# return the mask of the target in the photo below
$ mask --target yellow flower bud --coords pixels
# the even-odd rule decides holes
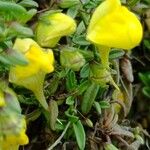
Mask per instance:
[[[31,39],[27,39],[17,39],[15,42],[13,49],[15,49],[22,52],[25,56],[29,62],[26,66],[22,66],[16,65],[15,67],[11,67],[10,70],[9,77],[9,81],[18,85],[23,86],[28,89],[32,91],[34,91],[33,92],[43,107],[46,109],[48,108],[43,92],[43,85],[44,79],[46,74],[49,73],[53,72],[54,68],[53,66],[54,60],[54,58],[52,50],[49,49],[47,50],[42,49],[36,42]]]
[[[23,115],[21,115],[21,109],[19,103],[15,94],[11,89],[8,88],[3,92],[6,105],[1,108],[0,111],[0,126],[1,124],[0,131],[0,149],[5,150],[17,150],[19,149],[19,145],[24,145],[29,143],[28,138],[26,134],[25,135],[26,128],[26,124],[25,119]],[[5,95],[4,93],[5,91]]]
[[[120,0],[105,0],[95,11],[93,15],[88,28],[87,37],[88,40],[98,45],[103,45],[103,46],[119,48],[126,49],[131,49],[138,45],[140,42],[142,38],[142,27],[140,22],[136,16],[135,14],[134,14],[125,7],[121,5]]]
[[[75,22],[71,17],[59,12],[50,13],[50,11],[47,15],[43,15],[43,16],[37,25],[36,30],[35,32],[37,41],[41,46],[46,47],[55,47],[57,43],[63,35],[64,36],[69,35],[73,33],[76,29],[76,24]]]

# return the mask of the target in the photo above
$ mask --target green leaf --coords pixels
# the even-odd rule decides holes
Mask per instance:
[[[0,62],[1,62],[7,65],[13,65],[11,61],[8,59],[6,58],[8,57],[2,54],[0,56]]]
[[[26,118],[27,122],[35,121],[38,117],[39,119],[40,114],[41,116],[41,111],[42,110],[38,109],[36,110],[35,110],[32,112],[26,115]]]
[[[131,7],[135,6],[140,0],[128,0],[127,5]]]
[[[20,52],[16,50],[11,50],[10,49],[9,54],[7,58],[12,61],[13,64],[16,65],[14,64],[19,65],[27,65],[28,63],[28,61],[24,55]]]
[[[66,80],[66,87],[68,91],[71,91],[76,88],[77,84],[76,76],[74,71],[70,70],[67,75]]]
[[[99,116],[100,114],[101,116],[101,107],[99,103],[95,101],[94,104],[96,110]]]
[[[22,0],[22,1],[17,4],[19,4],[24,7],[38,7],[38,3],[32,0]]]
[[[144,73],[139,73],[139,76],[141,80],[146,86],[150,86],[150,72],[146,72]]]
[[[85,28],[86,29],[83,21],[81,21],[78,26],[76,32],[77,35],[81,35],[81,32],[82,34],[84,30],[85,32]]]
[[[38,105],[38,103],[35,99],[31,97],[32,98],[26,98],[21,95],[18,95],[18,99],[20,103],[27,105]]]
[[[142,91],[143,91],[144,95],[150,98],[150,87],[144,87]]]
[[[77,16],[78,12],[78,11],[77,7],[70,7],[67,12],[67,16],[68,15],[73,18],[75,18]]]
[[[18,21],[20,23],[25,23],[30,20],[33,16],[34,15],[36,14],[36,10],[34,9],[32,9],[27,12],[27,10],[23,7],[20,5],[13,2],[7,2],[1,1],[0,4],[0,15],[3,16],[5,21]]]
[[[74,115],[69,114],[69,110],[68,110],[64,112],[66,113],[65,114],[68,118],[70,122],[74,123],[78,121],[79,119],[80,118]]]
[[[75,123],[73,123],[73,127],[77,142],[80,149],[80,150],[84,150],[85,146],[85,142],[86,140],[85,136],[85,132],[82,124],[80,120],[79,120]]]
[[[92,51],[86,50],[79,50],[81,49],[77,50],[82,54],[87,61],[90,61],[94,59],[94,53]]]
[[[78,36],[74,36],[73,39],[72,39],[75,44],[81,45],[85,46],[90,45],[90,44],[91,43],[86,40],[85,35],[76,35]]]
[[[58,112],[58,106],[56,101],[52,100],[49,102],[49,107],[50,117],[49,115],[50,119],[50,126],[52,130],[55,130],[55,126],[57,119],[59,110]]]
[[[90,84],[88,80],[87,80],[83,82],[78,86],[77,91],[77,95],[82,95],[82,93],[86,90],[89,85]]]
[[[106,101],[100,101],[99,103],[101,108],[104,109],[110,108],[110,103]]]
[[[6,36],[11,36],[26,37],[33,37],[33,31],[29,28],[25,27],[20,24],[15,22],[16,23],[12,23],[8,30],[8,35]]]
[[[6,64],[9,65],[27,65],[28,63],[28,61],[23,54],[15,50],[8,50],[8,54],[4,53],[3,52],[0,56],[0,60],[1,62]]]
[[[80,4],[80,1],[78,0],[61,0],[61,2],[60,0],[58,4],[59,6],[60,7],[64,9],[65,8],[69,8],[74,6]]]
[[[148,40],[144,40],[144,46],[148,49],[150,50],[150,41]]]
[[[56,91],[58,87],[59,83],[59,76],[58,78],[55,74],[52,79],[50,81],[50,85],[48,87],[48,91],[49,95],[53,95]]]
[[[109,59],[115,59],[120,58],[126,53],[122,50],[112,50],[109,55]]]
[[[84,94],[81,106],[81,109],[84,114],[86,114],[90,111],[96,97],[99,90],[99,85],[94,83],[93,81],[90,86],[89,86]]]
[[[120,150],[112,144],[108,143],[107,143],[104,148],[106,149],[104,150]]]
[[[74,103],[74,97],[73,96],[69,96],[66,100],[66,104],[69,105],[73,105]]]
[[[82,68],[80,72],[80,76],[83,78],[87,78],[89,76],[90,72],[90,67],[88,62],[87,64],[85,64]]]

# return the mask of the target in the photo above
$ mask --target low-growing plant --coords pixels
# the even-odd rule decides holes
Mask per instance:
[[[85,149],[102,150],[122,150],[126,149],[131,150],[138,150],[144,142],[144,137],[150,137],[147,131],[143,130],[142,126],[130,123],[126,118],[132,108],[133,94],[134,89],[133,84],[134,74],[131,61],[132,54],[131,49],[136,47],[140,48],[140,43],[143,37],[142,15],[149,4],[148,1],[139,2],[139,0],[129,0],[126,2],[118,0],[44,0],[32,1],[34,0],[0,0],[0,150],[15,150],[22,149],[33,150],[74,149],[87,150]],[[147,97],[150,97],[149,73],[138,73],[144,85],[143,92]],[[149,48],[149,42],[145,37],[143,46]]]

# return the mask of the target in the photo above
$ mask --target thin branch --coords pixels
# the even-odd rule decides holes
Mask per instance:
[[[68,123],[65,128],[60,137],[46,150],[53,150],[55,146],[56,147],[61,141],[61,140],[64,136],[71,123],[72,122],[68,122]]]

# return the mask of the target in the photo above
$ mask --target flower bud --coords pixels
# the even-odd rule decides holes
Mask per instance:
[[[28,64],[24,66],[16,65],[15,67],[11,67],[10,69],[9,76],[9,81],[16,84],[24,87],[32,91],[41,104],[45,109],[48,109],[48,105],[46,102],[43,92],[43,87],[44,79],[46,74],[49,73],[53,72],[54,68],[53,66],[54,60],[54,58],[52,50],[45,50],[40,47],[36,42],[31,39],[25,38],[27,39],[17,39],[15,42],[13,49],[17,50],[23,53],[29,62]]]
[[[93,123],[90,119],[86,118],[85,121],[86,125],[91,128],[93,128]]]
[[[38,23],[35,32],[36,37],[37,41],[41,46],[46,47],[55,47],[58,42],[62,36],[66,36],[72,34],[76,29],[76,24],[74,20],[71,17],[59,12],[47,12],[41,16],[41,20]]]
[[[79,71],[81,67],[85,64],[85,60],[83,56],[80,52],[77,51],[79,50],[72,48],[65,48],[61,50],[60,55],[60,62],[63,67],[68,68],[69,68],[75,71]]]
[[[60,0],[59,4],[58,2],[59,7],[64,8],[69,8],[76,5],[80,4],[80,1],[78,0]]]
[[[140,42],[142,38],[143,31],[142,30],[142,26],[135,14],[130,11],[124,6],[122,6],[120,0],[105,0],[104,2],[99,5],[93,14],[88,28],[87,37],[88,40],[98,45],[103,45],[103,46],[119,48],[126,49],[131,49],[138,45]]]

